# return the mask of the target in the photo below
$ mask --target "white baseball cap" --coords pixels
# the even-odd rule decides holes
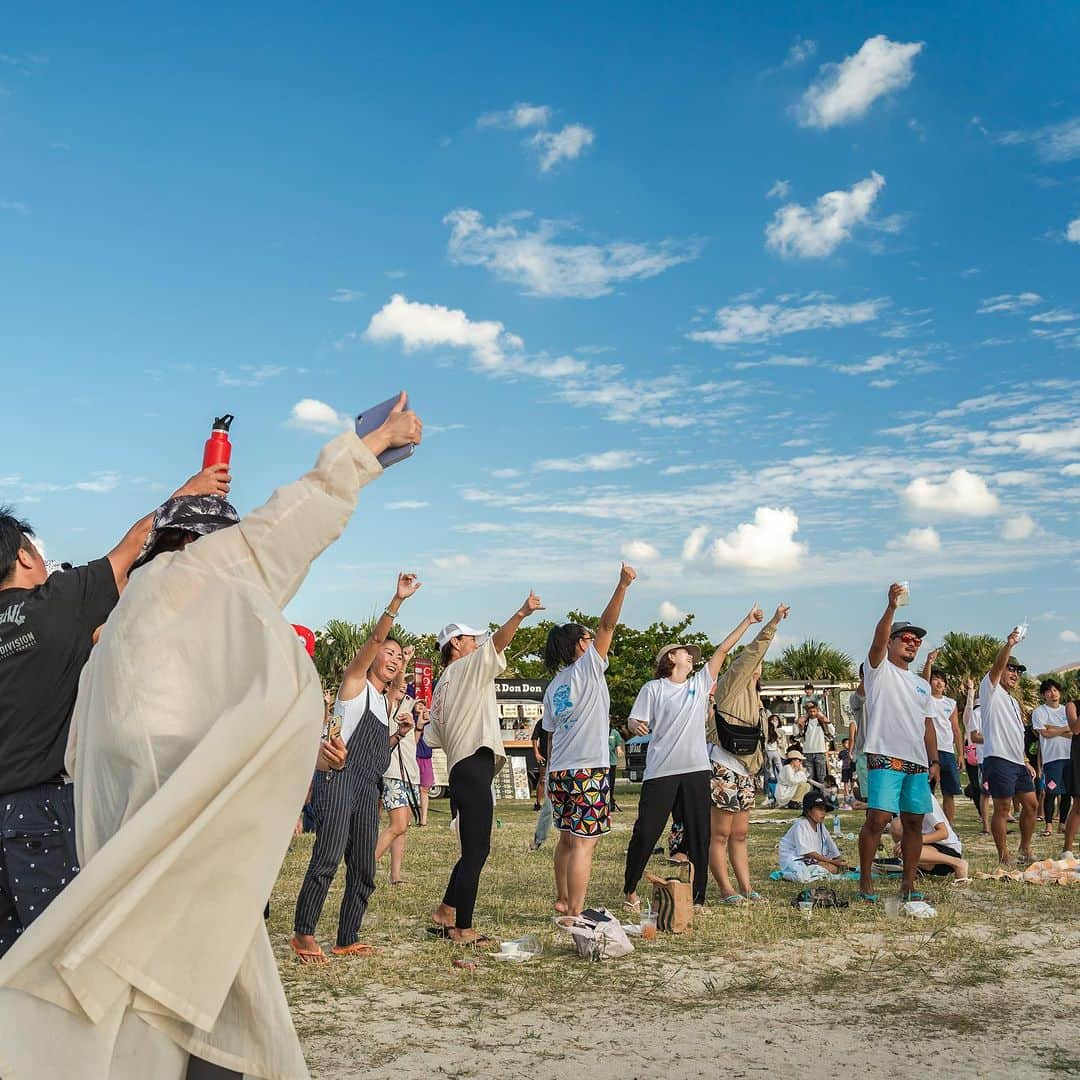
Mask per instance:
[[[459,636],[466,636],[479,638],[487,636],[488,631],[473,628],[467,624],[452,622],[443,627],[436,635],[439,648],[443,647],[452,639]]]

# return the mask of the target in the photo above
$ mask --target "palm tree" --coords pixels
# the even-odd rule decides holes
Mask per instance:
[[[788,646],[770,666],[770,673],[779,672],[783,678],[795,680],[814,680],[835,682],[852,681],[855,677],[855,669],[851,658],[832,645],[811,638],[798,645]]]
[[[314,660],[324,689],[333,690],[340,685],[346,669],[373,629],[377,616],[373,616],[359,625],[344,620],[330,619],[324,629],[316,631],[316,644]],[[405,645],[418,645],[418,637],[396,624],[391,631],[393,637]]]
[[[944,637],[941,649],[934,666],[944,672],[949,690],[958,695],[963,694],[967,678],[973,679],[976,686],[991,668],[1003,642],[989,634],[971,634],[960,632],[949,632]]]

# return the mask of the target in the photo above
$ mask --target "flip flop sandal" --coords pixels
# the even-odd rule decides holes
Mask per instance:
[[[320,965],[329,963],[329,959],[321,949],[317,947],[317,951],[303,950],[298,947],[294,939],[290,939],[290,946],[295,955],[295,962],[307,965]]]
[[[746,900],[757,903],[769,903],[768,899],[754,889],[746,895]]]
[[[912,891],[906,894],[901,894],[900,899],[900,903],[921,902],[926,902],[926,896],[922,892],[916,891]]]
[[[877,904],[880,899],[879,895],[875,893],[866,893],[859,891],[857,894],[857,898],[861,901],[868,904]]]
[[[481,935],[468,941],[455,941],[454,943],[464,948],[470,949],[474,951],[488,951],[500,948],[499,942],[485,935]]]
[[[625,900],[623,902],[623,909],[633,913],[641,913],[641,901],[639,900],[632,902]]]
[[[426,927],[426,933],[435,938],[446,940],[451,940],[451,928],[439,924],[436,924]]]
[[[389,883],[390,885],[396,887],[408,885],[408,881],[405,879],[399,879],[397,880],[390,880]]]
[[[376,951],[374,947],[368,944],[359,942],[355,942],[347,946],[342,947],[338,946],[332,947],[331,953],[337,956],[363,956],[365,957],[373,955]]]
[[[745,903],[747,898],[740,894],[735,893],[721,898],[721,903],[725,905],[733,906]]]

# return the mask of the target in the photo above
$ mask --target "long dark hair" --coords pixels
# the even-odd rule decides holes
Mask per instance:
[[[582,624],[569,623],[552,627],[549,631],[544,652],[544,664],[546,669],[553,674],[577,660],[577,645],[589,631]]]

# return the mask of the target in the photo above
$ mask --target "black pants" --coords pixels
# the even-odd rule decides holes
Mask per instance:
[[[624,880],[624,892],[628,894],[635,891],[655,846],[675,806],[680,800],[686,851],[694,870],[694,904],[704,904],[708,881],[708,853],[710,833],[710,788],[711,770],[671,775],[645,781],[642,786],[637,817],[627,852]]]
[[[617,767],[613,765],[609,767],[609,807],[612,812],[616,808],[615,787]]]
[[[75,816],[72,784],[50,782],[0,796],[0,956],[4,955],[22,933],[45,909],[79,871],[75,839]]]
[[[488,748],[482,748],[471,756],[456,763],[449,777],[450,792],[456,806],[461,854],[451,873],[442,903],[456,910],[455,926],[460,930],[471,929],[481,873],[488,858],[493,817],[492,784],[494,777],[494,753]]]
[[[233,1080],[243,1080],[243,1074],[211,1063],[191,1055],[189,1062],[185,1080]]]
[[[981,813],[981,803],[984,793],[982,790],[979,766],[965,762],[966,771],[969,781],[969,788],[968,793],[974,804],[977,812]]]

